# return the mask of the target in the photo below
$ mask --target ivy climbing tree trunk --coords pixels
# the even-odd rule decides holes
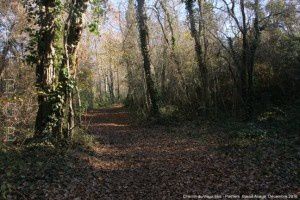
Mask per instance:
[[[54,98],[52,94],[54,90],[55,74],[55,70],[54,66],[55,60],[55,50],[54,46],[55,42],[56,27],[57,27],[55,22],[58,12],[56,2],[55,0],[41,1],[38,3],[39,8],[39,17],[38,24],[40,28],[38,32],[39,37],[37,42],[36,75],[36,83],[38,91],[38,110],[36,119],[35,130],[35,136],[44,136],[51,133],[55,125],[54,106],[55,102]]]
[[[68,120],[67,131],[65,134],[65,138],[71,138],[73,130],[75,126],[75,121],[74,106],[73,100],[75,84],[76,68],[77,53],[78,45],[80,41],[82,35],[83,27],[83,14],[86,12],[88,0],[71,0],[69,5],[70,7],[69,14],[65,28],[64,45],[64,51],[65,49],[64,58],[62,64],[62,70],[60,74],[60,78],[65,97],[65,102],[68,107],[68,117],[67,115]]]
[[[253,38],[251,42],[251,44],[249,48],[249,61],[247,69],[248,71],[248,105],[249,109],[248,113],[250,118],[252,119],[254,116],[254,109],[253,105],[254,101],[254,91],[253,80],[254,68],[256,57],[256,52],[258,47],[260,43],[261,31],[259,26],[259,22],[260,18],[259,19],[260,5],[259,0],[255,0],[254,3],[254,10],[255,16],[253,24]]]
[[[77,59],[77,50],[80,39],[82,35],[83,27],[83,15],[87,8],[88,0],[70,0],[66,2],[67,18],[64,22],[61,19],[64,13],[62,1],[58,0],[25,0],[24,5],[28,15],[28,22],[37,25],[32,28],[27,28],[31,38],[28,48],[30,54],[27,57],[27,61],[36,67],[36,84],[38,92],[38,109],[35,127],[35,139],[47,139],[56,144],[61,143],[62,139],[70,139],[75,125],[74,100]],[[66,118],[67,124],[64,123]]]
[[[145,10],[145,0],[137,0],[137,11],[138,25],[140,36],[140,45],[143,58],[144,62],[144,69],[146,82],[147,90],[147,96],[149,96],[150,102],[149,108],[150,110],[150,115],[153,116],[157,116],[159,115],[159,111],[157,103],[157,94],[154,83],[151,73],[151,62],[149,52],[149,36],[147,22],[147,18]]]

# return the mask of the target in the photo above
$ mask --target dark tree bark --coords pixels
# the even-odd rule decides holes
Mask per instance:
[[[117,75],[117,100],[119,101],[121,97],[120,94],[121,96],[120,91],[120,78],[119,71],[118,68],[116,73]]]
[[[53,115],[53,102],[51,99],[51,91],[53,91],[53,85],[55,78],[54,60],[55,54],[54,41],[55,43],[55,33],[56,29],[55,22],[56,17],[55,10],[55,1],[44,1],[40,2],[40,6],[45,8],[40,10],[40,18],[39,22],[40,24],[39,37],[37,50],[37,54],[38,62],[36,68],[36,82],[38,90],[38,110],[36,119],[35,130],[35,136],[43,136],[46,134],[51,133],[54,125],[51,119],[51,115]]]
[[[161,77],[161,82],[160,80],[161,88],[161,94],[164,98],[165,97],[167,92],[166,89],[166,71],[168,63],[166,58],[167,54],[167,48],[166,44],[164,44],[163,55],[163,59],[164,59],[162,64]]]
[[[73,130],[75,126],[75,122],[74,103],[73,101],[74,97],[74,85],[72,88],[68,88],[67,84],[71,81],[75,81],[76,75],[77,51],[80,40],[82,35],[83,27],[83,14],[86,12],[88,0],[72,0],[70,4],[70,11],[65,29],[65,39],[64,37],[65,52],[63,64],[63,68],[65,67],[68,72],[68,77],[64,77],[63,82],[64,82],[66,103],[68,103],[68,124],[66,137],[69,138],[72,136]]]
[[[253,104],[254,93],[253,88],[253,77],[255,61],[255,55],[260,42],[261,29],[259,26],[259,11],[260,9],[259,0],[254,0],[254,12],[255,14],[253,22],[253,26],[249,26],[247,22],[247,18],[245,10],[245,0],[240,0],[239,5],[240,5],[239,10],[241,14],[241,22],[239,21],[236,13],[235,12],[235,5],[234,1],[231,2],[231,6],[225,1],[227,0],[222,0],[226,6],[229,15],[233,19],[241,33],[242,37],[242,49],[240,54],[234,50],[233,42],[230,37],[229,40],[230,53],[237,67],[239,74],[239,82],[238,87],[240,98],[242,101],[240,104],[246,115],[246,119],[252,119],[254,111]]]
[[[150,99],[150,115],[155,116],[159,115],[159,111],[157,103],[157,94],[154,83],[151,73],[151,62],[149,52],[149,36],[147,22],[147,18],[145,10],[145,0],[137,0],[137,12],[138,24],[140,36],[140,42],[141,50],[144,62],[144,68],[146,83],[147,89],[147,93]]]
[[[109,76],[109,79],[108,86],[110,98],[111,102],[114,103],[115,101],[115,96],[114,87],[115,89],[114,82],[114,77],[113,70],[111,64],[112,66],[112,59],[110,58],[109,74],[108,78]]]
[[[206,113],[209,106],[209,99],[208,94],[209,96],[208,87],[208,73],[207,68],[204,61],[203,50],[201,45],[200,34],[197,30],[196,28],[196,24],[194,10],[194,4],[195,0],[186,0],[185,3],[189,18],[191,35],[193,37],[195,44],[195,49],[198,66],[200,72],[202,84],[202,96],[204,100],[205,106],[205,111]],[[201,25],[198,26],[201,27]]]
[[[31,52],[34,59],[30,58],[32,64],[36,65],[36,84],[38,91],[38,109],[35,127],[35,135],[37,139],[44,139],[44,137],[54,139],[54,143],[62,139],[64,112],[64,107],[68,105],[68,126],[65,132],[65,138],[70,138],[74,126],[73,91],[75,87],[75,80],[77,57],[76,53],[79,41],[81,37],[83,28],[82,16],[86,9],[88,0],[72,0],[69,3],[68,17],[65,25],[63,42],[65,51],[62,60],[55,54],[59,53],[55,51],[56,43],[60,42],[59,38],[59,26],[57,19],[62,16],[61,8],[58,0],[45,0],[41,1],[27,1],[24,7],[28,7],[29,18],[36,20],[38,27],[37,33],[38,37],[36,58],[35,51]],[[54,71],[59,68],[58,74]]]
[[[240,0],[240,8],[242,16],[242,25],[241,29],[242,37],[242,60],[241,58],[242,65],[239,70],[240,71],[241,89],[241,95],[244,102],[247,102],[248,95],[247,90],[247,74],[246,72],[248,64],[248,59],[247,57],[249,52],[248,51],[248,41],[247,37],[248,31],[246,20],[244,0]]]
[[[242,24],[241,28],[242,38],[242,65],[240,68],[241,88],[242,86],[241,95],[245,104],[246,109],[247,119],[251,119],[254,113],[253,102],[254,95],[253,86],[253,77],[255,61],[255,56],[260,40],[259,16],[258,11],[259,13],[259,1],[255,0],[254,5],[254,10],[255,16],[252,28],[248,28],[246,16],[245,11],[245,0],[240,0],[240,8],[242,16]],[[252,29],[253,35],[249,34]]]
[[[254,113],[254,109],[253,105],[254,101],[254,94],[253,77],[255,61],[256,52],[260,42],[260,38],[261,32],[259,25],[259,0],[255,0],[254,4],[254,8],[255,16],[253,24],[253,39],[251,43],[249,55],[248,74],[248,87],[249,101],[248,99],[249,113],[250,117],[253,118]]]

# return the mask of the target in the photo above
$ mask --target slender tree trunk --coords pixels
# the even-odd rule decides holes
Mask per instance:
[[[110,97],[111,102],[114,103],[115,101],[114,85],[114,76],[112,66],[112,59],[110,58],[109,74],[109,79],[108,86]]]
[[[120,96],[120,80],[119,71],[117,68],[117,95],[118,101],[119,101],[121,97]]]
[[[112,70],[110,68],[109,77],[109,90],[111,102],[114,103],[115,101],[114,85],[114,78]]]
[[[166,93],[166,74],[167,62],[166,58],[167,54],[167,48],[166,43],[163,48],[164,48],[163,51],[163,59],[164,59],[163,61],[161,73],[161,96],[164,97],[165,97]]]
[[[146,83],[147,89],[147,93],[149,97],[151,105],[150,106],[150,113],[153,117],[159,115],[159,111],[157,103],[157,94],[154,83],[151,73],[151,64],[149,52],[149,36],[147,22],[147,18],[145,10],[145,0],[137,0],[138,5],[137,6],[137,12],[138,24],[140,36],[140,40],[141,50],[144,61],[144,68]]]
[[[250,118],[253,118],[254,112],[254,104],[253,106],[254,100],[254,94],[253,77],[255,61],[256,52],[259,44],[260,42],[260,37],[259,18],[259,0],[255,0],[254,6],[255,18],[253,24],[254,36],[250,49],[249,56],[248,75],[248,102],[249,112]]]
[[[107,92],[107,76],[105,73],[104,77],[103,82],[104,80],[104,93],[106,96]]]
[[[242,17],[242,61],[242,65],[240,68],[240,72],[241,90],[241,94],[243,101],[247,104],[248,93],[247,90],[247,76],[248,60],[249,50],[248,52],[249,43],[247,37],[248,30],[246,22],[246,20],[244,0],[240,0],[240,6]]]
[[[187,88],[184,76],[183,75],[181,68],[181,65],[177,55],[176,54],[176,40],[173,25],[171,17],[167,7],[162,0],[161,2],[160,0],[160,4],[164,12],[167,22],[168,25],[170,30],[171,36],[171,56],[173,60],[176,67],[177,73],[178,73],[181,84],[184,90],[188,89]],[[166,40],[167,44],[169,44],[169,42],[170,41]]]
[[[134,78],[134,72],[133,67],[135,66],[133,62],[133,56],[131,56],[135,53],[136,47],[136,25],[135,27],[136,17],[134,5],[134,0],[129,0],[127,9],[126,14],[126,26],[124,34],[122,49],[123,51],[123,57],[126,65],[127,75],[128,88],[127,97],[126,97],[129,104],[129,105],[133,105],[135,81]]]
[[[199,12],[200,16],[199,27],[199,32],[202,36],[203,40],[203,61],[205,64],[205,66],[207,66],[208,52],[208,48],[209,44],[207,38],[207,33],[206,20],[204,18],[204,11],[203,7],[204,7],[205,0],[198,0]]]
[[[199,34],[196,28],[196,25],[194,13],[194,0],[186,0],[185,3],[186,3],[186,7],[188,14],[189,17],[191,34],[194,40],[195,44],[195,48],[196,56],[201,77],[200,77],[202,81],[202,94],[201,96],[203,97],[205,105],[205,112],[207,112],[208,106],[209,108],[208,85],[208,75],[207,68],[205,64],[203,56],[203,52],[200,39],[200,32]]]
[[[6,57],[9,51],[10,46],[9,43],[9,41],[3,48],[2,52],[0,56],[0,78],[2,77],[4,70],[7,66],[8,63]]]
[[[63,68],[67,69],[68,72],[67,77],[63,77],[61,81],[63,82],[64,88],[65,97],[65,101],[68,105],[68,126],[67,130],[66,139],[70,139],[72,135],[75,124],[75,117],[73,105],[74,86],[68,86],[73,84],[72,81],[75,81],[76,69],[77,53],[78,45],[82,35],[83,27],[83,15],[87,8],[87,4],[88,0],[72,0],[70,4],[70,11],[65,29],[65,36],[64,40],[65,48],[65,52],[63,64]]]
[[[126,97],[129,102],[130,103],[134,103],[132,102],[133,94],[133,75],[132,70],[130,66],[130,62],[128,61],[126,61],[127,76],[128,84],[128,88],[127,97]]]
[[[80,127],[82,124],[82,106],[80,92],[78,88],[78,86],[76,86],[75,89],[75,91],[77,95],[77,103],[78,111],[77,113],[78,123]]]

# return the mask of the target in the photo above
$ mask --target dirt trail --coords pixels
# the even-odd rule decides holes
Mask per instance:
[[[102,198],[107,199],[182,199],[183,195],[188,194],[199,194],[199,192],[205,192],[203,186],[207,183],[205,174],[209,168],[213,168],[211,159],[203,154],[205,148],[194,141],[190,140],[179,140],[171,137],[161,128],[157,127],[149,128],[137,127],[132,124],[128,114],[124,108],[120,107],[115,107],[110,109],[103,109],[96,111],[92,111],[85,116],[85,122],[88,126],[91,133],[97,137],[102,143],[94,148],[94,155],[90,158],[89,162],[96,170],[98,176],[103,178]],[[208,175],[212,178],[219,179],[218,173],[216,170],[214,174]]]
[[[85,122],[90,132],[99,139],[99,144],[94,147],[92,153],[88,154],[86,158],[99,180],[99,191],[97,190],[101,199],[119,199],[123,200],[128,199],[183,199],[184,195],[207,195],[242,194],[256,194],[287,191],[296,191],[291,186],[290,180],[286,180],[279,175],[268,176],[263,174],[261,168],[268,165],[253,162],[245,159],[244,155],[228,156],[224,152],[216,150],[218,145],[213,136],[206,141],[201,141],[194,139],[186,139],[183,137],[177,137],[165,127],[138,127],[133,125],[128,114],[124,108],[120,107],[109,108],[90,112],[85,117]],[[178,126],[177,133],[181,134],[186,130]],[[192,131],[197,131],[192,127]],[[266,163],[270,161],[267,158]]]

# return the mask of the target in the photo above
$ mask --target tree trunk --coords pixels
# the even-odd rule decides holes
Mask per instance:
[[[110,99],[113,104],[115,101],[114,85],[114,78],[112,69],[110,66],[109,73],[109,85],[108,90],[109,88]]]
[[[198,66],[200,72],[202,84],[202,94],[201,96],[203,97],[205,105],[205,113],[207,113],[207,110],[209,106],[208,87],[208,75],[207,68],[205,64],[203,56],[203,52],[200,39],[200,32],[199,34],[196,28],[196,25],[194,13],[194,0],[186,0],[186,8],[188,13],[190,25],[191,34],[194,40],[195,44],[195,49]]]
[[[120,96],[120,80],[119,71],[117,68],[117,100],[119,101],[121,97]]]
[[[157,94],[154,83],[151,73],[151,62],[149,52],[149,39],[147,22],[147,18],[145,10],[145,0],[137,0],[138,5],[137,6],[137,12],[138,24],[140,36],[140,42],[141,50],[144,62],[144,68],[146,83],[147,89],[147,93],[149,97],[151,105],[149,105],[150,107],[150,112],[151,116],[157,116],[159,115],[159,111],[157,103]]]
[[[80,127],[82,124],[82,106],[80,92],[77,86],[75,88],[76,95],[77,93],[77,98],[78,112],[77,111],[78,123]]]
[[[104,79],[104,92],[106,96],[108,90],[108,88],[107,90],[108,86],[108,78],[107,74],[105,74]]]
[[[165,97],[166,93],[166,73],[167,63],[166,59],[167,53],[167,47],[165,43],[163,51],[163,60],[164,58],[163,62],[161,74],[161,96],[164,97]]]
[[[55,10],[56,5],[44,1],[40,3],[44,9],[40,11],[40,16],[41,18],[39,22],[40,28],[39,33],[38,48],[37,46],[38,52],[37,56],[38,62],[36,68],[36,81],[38,92],[38,110],[36,118],[35,129],[35,137],[43,137],[48,134],[52,133],[55,123],[51,119],[55,118],[53,108],[55,103],[52,99],[53,85],[55,78],[54,60],[55,56],[55,50],[54,46],[56,29],[55,21],[56,17]]]
[[[127,100],[130,104],[134,102],[132,102],[133,96],[133,86],[134,88],[133,81],[133,75],[132,70],[130,64],[130,62],[128,61],[126,61],[127,76],[128,84],[128,90],[126,100],[127,98]]]
[[[246,71],[248,67],[248,57],[249,53],[248,48],[249,43],[247,37],[247,35],[248,31],[246,21],[244,0],[240,0],[240,6],[242,17],[242,58],[242,65],[240,68],[240,72],[241,90],[241,96],[244,102],[245,103],[247,104],[248,93],[247,90],[247,77],[246,79],[247,73]]]
[[[99,78],[99,86],[98,84],[99,90],[99,99],[101,103],[102,100],[102,94],[103,96],[102,91],[102,85],[101,74],[101,70],[100,68],[98,72]]]
[[[126,27],[124,33],[123,43],[122,47],[123,53],[123,58],[125,62],[126,66],[127,74],[128,89],[127,96],[126,98],[130,106],[133,104],[135,83],[134,76],[134,71],[133,66],[135,66],[133,62],[133,54],[134,56],[137,45],[136,47],[136,26],[135,28],[136,17],[134,5],[134,0],[129,0],[127,9],[126,14]]]
[[[260,36],[259,17],[259,0],[255,0],[254,5],[255,18],[253,24],[254,37],[251,44],[249,55],[248,74],[248,97],[249,117],[252,118],[253,118],[254,113],[254,109],[253,105],[254,101],[254,94],[253,77],[255,61],[256,52],[259,44],[260,42]]]
[[[177,73],[178,73],[181,84],[181,85],[185,91],[187,89],[187,85],[186,84],[185,79],[182,72],[180,62],[177,55],[176,54],[176,40],[173,25],[171,17],[166,5],[165,5],[163,1],[160,1],[160,4],[165,14],[166,20],[168,24],[170,30],[171,36],[171,56],[173,60],[176,67]],[[167,39],[167,44],[169,44],[169,43]]]
[[[65,134],[66,139],[71,139],[72,135],[75,124],[75,119],[73,104],[73,98],[75,85],[74,84],[75,79],[76,71],[77,51],[79,42],[82,35],[83,27],[83,14],[86,12],[88,0],[72,0],[70,4],[70,12],[67,20],[67,24],[65,28],[65,34],[64,41],[65,53],[62,66],[60,81],[62,81],[65,98],[65,103],[68,104],[68,117],[67,134]],[[65,68],[68,74],[63,74]]]
[[[0,56],[0,78],[2,78],[3,73],[5,68],[6,68],[8,63],[6,57],[9,51],[10,45],[8,41],[3,48],[2,52]]]

